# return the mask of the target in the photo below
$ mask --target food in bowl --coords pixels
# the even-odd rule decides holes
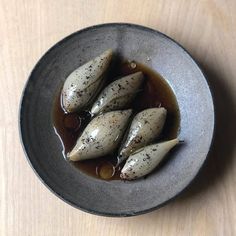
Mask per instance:
[[[62,91],[62,98],[63,108],[68,112],[74,112],[80,110],[88,105],[88,104],[95,95],[96,97],[96,92],[99,91],[99,88],[104,80],[107,69],[111,61],[112,53],[111,49],[104,52],[104,53],[83,65],[78,68],[71,73],[67,78],[64,84]]]
[[[118,158],[118,163],[121,163],[130,156],[130,154],[139,149],[147,145],[159,137],[164,126],[167,112],[165,108],[161,107],[157,108],[152,108],[146,109],[136,114],[131,123],[129,130],[128,135],[121,147]]]
[[[54,126],[63,143],[64,153],[67,160],[83,171],[91,175],[108,180],[121,179],[130,180],[139,178],[147,175],[154,170],[169,151],[179,142],[177,138],[179,125],[179,114],[177,102],[173,92],[168,84],[160,75],[148,68],[134,61],[115,60],[113,63],[113,52],[109,49],[94,59],[74,70],[66,79],[63,87],[55,103],[54,112]]]
[[[122,138],[126,128],[128,124],[129,118],[132,114],[132,110],[130,109],[128,110],[107,112],[99,115],[92,119],[91,121],[84,130],[81,135],[78,139],[76,144],[72,151],[67,154],[67,158],[72,161],[82,161],[82,160],[98,158],[109,154],[114,152],[117,148]]]

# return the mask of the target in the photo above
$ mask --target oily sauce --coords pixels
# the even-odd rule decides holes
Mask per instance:
[[[178,105],[174,94],[167,82],[157,73],[151,69],[137,62],[124,62],[120,61],[115,63],[109,73],[104,87],[119,77],[131,74],[135,72],[142,71],[145,77],[145,81],[143,87],[134,99],[132,104],[126,108],[132,108],[134,114],[148,108],[157,107],[163,107],[167,109],[167,115],[166,122],[159,140],[168,140],[177,137],[179,128],[180,119]],[[63,153],[66,159],[66,153],[72,150],[78,138],[84,129],[91,120],[91,117],[89,111],[91,104],[86,110],[76,113],[66,114],[61,105],[61,91],[59,91],[56,98],[53,111],[53,123],[56,133],[60,138],[63,145]],[[69,162],[83,172],[91,176],[107,180],[114,180],[120,179],[120,172],[124,164],[115,168],[117,161],[118,152],[116,151],[111,155],[89,160],[74,162]]]

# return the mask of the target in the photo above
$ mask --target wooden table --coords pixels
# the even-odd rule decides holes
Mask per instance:
[[[13,235],[32,236],[47,235],[52,236],[57,235],[66,236],[79,235],[83,236],[96,235],[108,236],[117,235],[130,236],[177,235],[215,236],[230,235],[236,235],[236,150],[235,146],[236,134],[236,63],[236,0],[230,0],[139,0],[121,1],[109,0],[80,0],[76,1],[56,0],[0,0],[0,97],[1,108],[0,117],[0,232],[2,236]],[[18,134],[18,109],[21,93],[30,71],[41,56],[48,48],[67,35],[84,27],[105,22],[127,22],[141,24],[162,31],[182,44],[197,59],[204,69],[211,85],[215,98],[217,124],[216,129],[216,137],[213,148],[205,167],[196,180],[187,191],[170,204],[158,210],[148,214],[129,218],[110,218],[91,215],[75,209],[59,199],[44,186],[35,175],[24,157]]]

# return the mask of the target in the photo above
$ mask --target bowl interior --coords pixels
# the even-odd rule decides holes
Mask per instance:
[[[211,94],[207,83],[200,69],[186,51],[172,40],[159,32],[140,26],[125,24],[107,24],[88,28],[73,34],[58,43],[43,56],[33,70],[27,83],[22,99],[20,115],[20,123],[21,135],[25,151],[31,164],[43,182],[57,195],[72,205],[96,214],[116,216],[125,216],[139,214],[154,209],[174,197],[186,187],[196,175],[205,160],[211,144],[214,126],[214,109]],[[172,88],[176,96],[180,110],[181,123],[179,137],[186,142],[175,150],[161,168],[146,178],[130,182],[114,181],[103,181],[86,175],[65,161],[62,154],[62,146],[54,131],[52,120],[52,110],[55,97],[66,78],[73,70],[104,51],[110,47],[124,58],[137,61],[150,67],[163,76]]]

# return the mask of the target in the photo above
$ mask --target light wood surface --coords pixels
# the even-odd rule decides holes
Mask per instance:
[[[108,236],[119,235],[126,236],[181,235],[211,236],[236,235],[236,129],[235,125],[236,81],[236,0],[132,0],[128,1],[104,0],[79,0],[75,1],[57,0],[0,0],[0,102],[1,106],[0,119],[0,235],[4,236],[11,235],[34,236],[53,235],[68,236],[79,235],[83,236],[96,235]],[[77,30],[92,25],[107,22],[127,22],[141,24],[162,31],[182,44],[199,62],[205,70],[214,93],[217,113],[216,137],[212,151],[206,165],[197,179],[187,191],[170,204],[157,211],[144,215],[128,218],[110,218],[91,215],[75,209],[59,199],[44,186],[35,175],[24,157],[18,134],[18,108],[22,89],[32,68],[44,52],[59,40]]]

